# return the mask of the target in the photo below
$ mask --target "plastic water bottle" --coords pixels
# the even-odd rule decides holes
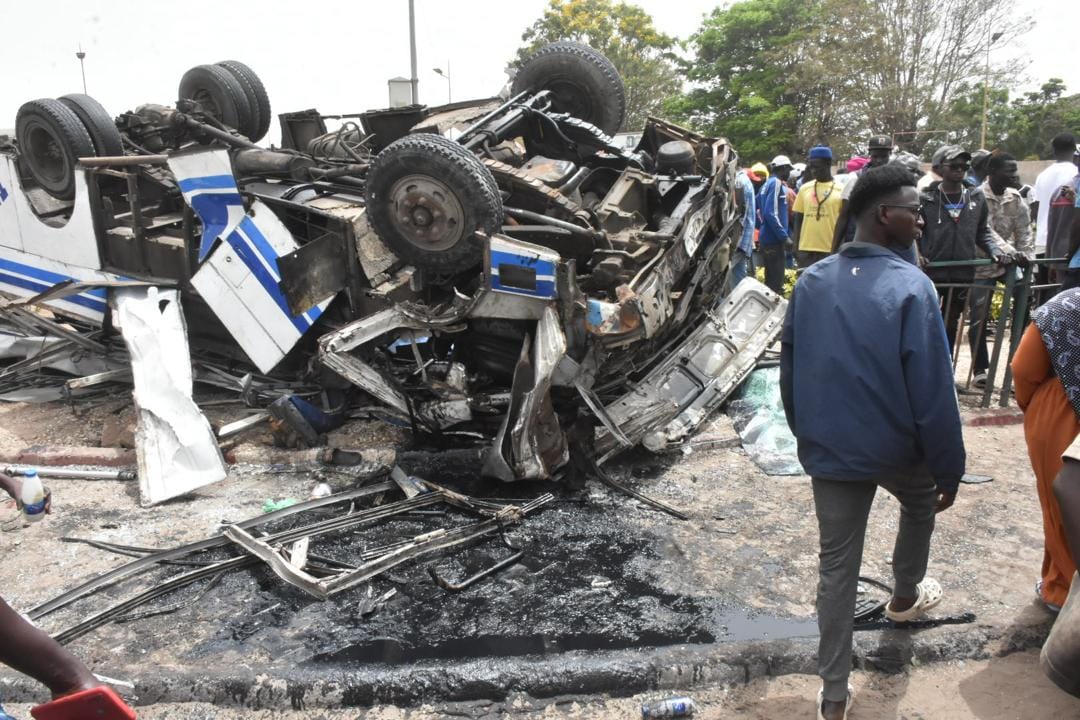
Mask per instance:
[[[689,697],[683,696],[670,698],[642,705],[641,711],[644,718],[684,717],[692,715],[695,709],[694,701]]]
[[[46,493],[36,470],[28,468],[22,479],[20,498],[23,505],[23,511],[27,522],[37,522],[44,518],[46,506]]]

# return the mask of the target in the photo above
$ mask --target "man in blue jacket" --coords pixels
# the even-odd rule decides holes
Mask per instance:
[[[759,246],[765,271],[765,284],[774,292],[779,293],[783,290],[786,252],[790,243],[789,234],[789,215],[786,184],[792,168],[791,160],[785,155],[777,155],[771,163],[772,172],[758,194],[758,207],[762,222],[759,234]]]
[[[904,259],[923,228],[919,199],[911,173],[898,164],[866,169],[849,200],[849,210],[857,222],[855,240],[805,271],[796,285],[782,331],[781,392],[787,420],[797,440],[800,461],[811,478],[821,541],[817,606],[819,629],[819,673],[824,682],[819,698],[819,718],[844,718],[851,702],[849,685],[854,608],[868,514],[879,485],[899,499],[902,511],[892,562],[896,585],[885,615],[898,622],[910,621],[941,601],[941,585],[925,576],[935,514],[952,505],[966,463],[947,339],[935,289],[919,268]]]
[[[750,170],[738,170],[735,181],[737,192],[736,201],[743,214],[742,231],[738,245],[732,255],[730,263],[730,286],[733,290],[752,270],[753,238],[756,222],[756,204],[754,186],[749,175]]]

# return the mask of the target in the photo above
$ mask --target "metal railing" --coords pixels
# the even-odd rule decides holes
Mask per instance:
[[[998,394],[999,407],[1007,407],[1011,396],[1012,384],[1011,362],[1033,310],[1059,290],[1060,283],[1035,284],[1034,280],[1037,268],[1050,264],[1061,264],[1068,261],[1063,258],[1041,258],[1030,261],[1024,269],[1014,265],[1007,266],[1004,274],[989,284],[987,279],[968,282],[935,282],[952,347],[954,372],[964,375],[956,381],[960,391],[971,389],[979,347],[988,340],[986,330],[993,322],[992,347],[987,348],[989,362],[985,371],[987,380],[981,390],[980,407],[987,408],[992,405],[1001,361],[1004,356],[1005,366]],[[959,269],[993,266],[993,261],[985,260],[929,262],[927,270],[952,268]],[[972,300],[983,297],[986,305],[983,318],[976,318],[970,324]],[[963,371],[960,362],[966,326],[968,346],[972,348],[967,369]],[[996,305],[997,317],[991,318]]]

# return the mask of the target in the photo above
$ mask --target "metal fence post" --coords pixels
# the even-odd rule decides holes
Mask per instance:
[[[1010,332],[1010,344],[1008,356],[1008,362],[1003,380],[999,402],[999,407],[1007,407],[1011,395],[1012,383],[1011,362],[1026,327],[1025,318],[1026,311],[1029,300],[1034,270],[1034,263],[1029,263],[1024,272],[1016,305],[1015,315]]]
[[[987,381],[984,387],[981,407],[989,408],[991,404],[994,382],[1001,353],[1001,348],[1005,334],[1005,329],[1010,316],[1010,307],[1016,280],[1015,268],[1010,265],[1006,268],[1005,279],[1005,285],[1002,303],[996,327],[993,350],[987,374]],[[993,287],[987,300],[987,314],[992,304],[993,293],[997,289]],[[1011,361],[1011,352],[1008,357]],[[1012,326],[1015,328],[1015,321]]]

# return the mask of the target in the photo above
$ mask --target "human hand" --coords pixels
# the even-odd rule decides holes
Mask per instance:
[[[934,514],[939,513],[947,509],[953,505],[956,496],[956,492],[949,492],[939,491],[937,495],[938,499]]]
[[[1014,257],[1015,263],[1022,269],[1026,269],[1030,262],[1030,258],[1023,253],[1017,253]]]
[[[993,257],[993,260],[1000,266],[1005,267],[1015,262],[1015,259],[1012,253],[1002,252]]]

